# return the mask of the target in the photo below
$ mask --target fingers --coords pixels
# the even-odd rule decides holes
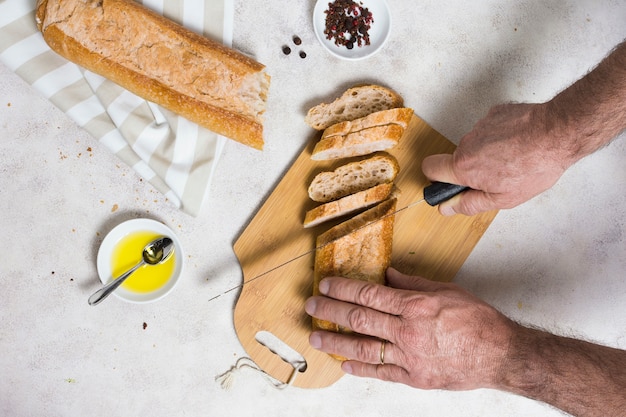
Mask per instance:
[[[325,297],[318,296],[309,298],[305,304],[305,311],[310,315],[322,320],[330,321],[360,334],[395,340],[394,331],[399,325],[400,320],[397,316],[385,313],[366,307]]]
[[[330,277],[322,280],[318,287],[321,294],[353,304],[364,306],[382,312],[395,315],[401,314],[404,306],[404,295],[399,293],[397,289],[394,289],[380,285],[358,280],[336,277]]]
[[[467,190],[449,200],[444,202],[439,205],[439,212],[445,216],[450,216],[456,214],[462,214],[470,216],[499,208],[497,202],[492,197],[492,195],[478,190]]]
[[[389,364],[379,365],[381,364],[372,364],[354,361],[344,361],[341,366],[345,373],[361,377],[375,378],[387,381],[393,381],[406,384],[410,384],[410,380],[408,371],[400,366]]]
[[[367,337],[362,337],[354,335],[345,335],[322,331],[311,333],[309,341],[312,347],[329,354],[339,355],[350,359],[342,363],[342,369],[347,373],[357,376],[375,378],[383,380],[409,383],[409,375],[406,369],[398,365],[402,362],[401,354],[395,345],[386,341],[383,348],[383,340]]]
[[[381,339],[352,334],[342,334],[324,331],[316,331],[311,333],[309,340],[310,345],[314,348],[329,354],[339,355],[349,359],[372,364],[392,364],[397,363],[398,359],[396,357],[397,351],[394,344],[388,341],[383,342]]]
[[[387,268],[386,276],[389,286],[383,286],[357,280],[338,277],[329,277],[322,280],[319,285],[320,293],[328,297],[310,297],[305,304],[305,310],[309,315],[338,324],[361,334],[379,337],[390,340],[394,340],[394,330],[400,325],[401,317],[405,313],[408,302],[420,296],[419,292],[432,292],[447,288],[446,284],[403,274],[393,268]]]
[[[369,283],[357,280],[337,277],[326,278],[321,281],[319,287],[320,291],[324,296],[315,296],[308,299],[305,304],[305,311],[311,316],[337,324],[360,334],[372,336],[392,341],[397,342],[398,332],[402,325],[403,316],[407,311],[407,305],[412,305],[416,298],[423,297],[420,293],[433,292],[447,288],[449,284],[427,280],[421,277],[409,276],[401,273],[393,268],[388,268],[386,275],[389,287]]]
[[[469,216],[499,208],[497,203],[494,199],[492,194],[477,190],[468,190],[440,204],[439,209],[440,214],[447,216],[451,216],[455,214],[463,214]],[[453,156],[449,154],[430,155],[424,159],[422,165],[422,169],[424,173],[430,180],[462,185],[466,185],[456,174],[454,168]]]

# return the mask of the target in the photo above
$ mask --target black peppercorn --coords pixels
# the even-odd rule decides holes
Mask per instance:
[[[344,46],[351,50],[355,46],[370,45],[369,30],[374,21],[373,16],[367,7],[362,7],[362,3],[358,3],[352,0],[336,0],[328,4],[328,8],[325,12],[326,15],[324,32],[328,40],[333,40],[337,46]]]
[[[283,46],[282,50],[285,55],[289,55],[291,52],[291,48],[288,46]]]

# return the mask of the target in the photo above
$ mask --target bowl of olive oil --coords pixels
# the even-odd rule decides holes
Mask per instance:
[[[183,254],[182,245],[172,230],[164,224],[152,219],[132,219],[118,225],[107,234],[100,247],[97,258],[97,269],[99,277],[103,284],[107,284],[123,274],[141,261],[143,248],[152,241],[162,236],[166,236],[172,239],[174,243],[174,251],[167,259],[157,265],[144,265],[137,269],[113,294],[123,300],[135,303],[141,303],[152,302],[163,298],[173,290],[183,271]]]

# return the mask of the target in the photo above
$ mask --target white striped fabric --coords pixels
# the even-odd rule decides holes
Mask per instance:
[[[35,6],[35,1],[30,0],[28,1],[20,1],[22,2],[14,1],[16,2],[6,1],[0,2],[0,27],[5,26],[12,22],[18,18],[31,14]]]
[[[68,62],[68,63],[51,71],[37,79],[32,85],[39,92],[48,99],[62,90],[80,81],[83,77],[81,71],[73,64]]]
[[[38,33],[33,33],[33,34],[19,41],[4,51],[1,56],[3,61],[6,61],[7,66],[11,69],[14,70],[27,62],[31,58],[36,56],[44,52],[49,49]],[[28,51],[28,53],[24,53],[24,51]]]
[[[36,90],[64,112],[165,195],[168,200],[190,215],[197,215],[202,207],[226,139],[137,96],[106,79],[83,69],[51,51],[36,28],[34,13],[36,0],[1,0],[0,5],[0,61],[31,85]],[[196,32],[231,45],[234,9],[233,0],[144,0],[139,2]]]

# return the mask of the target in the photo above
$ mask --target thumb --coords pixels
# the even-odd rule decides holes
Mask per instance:
[[[461,183],[454,171],[454,163],[452,154],[438,154],[434,155],[430,155],[423,159],[422,164],[422,171],[429,180],[461,185],[467,185]]]

